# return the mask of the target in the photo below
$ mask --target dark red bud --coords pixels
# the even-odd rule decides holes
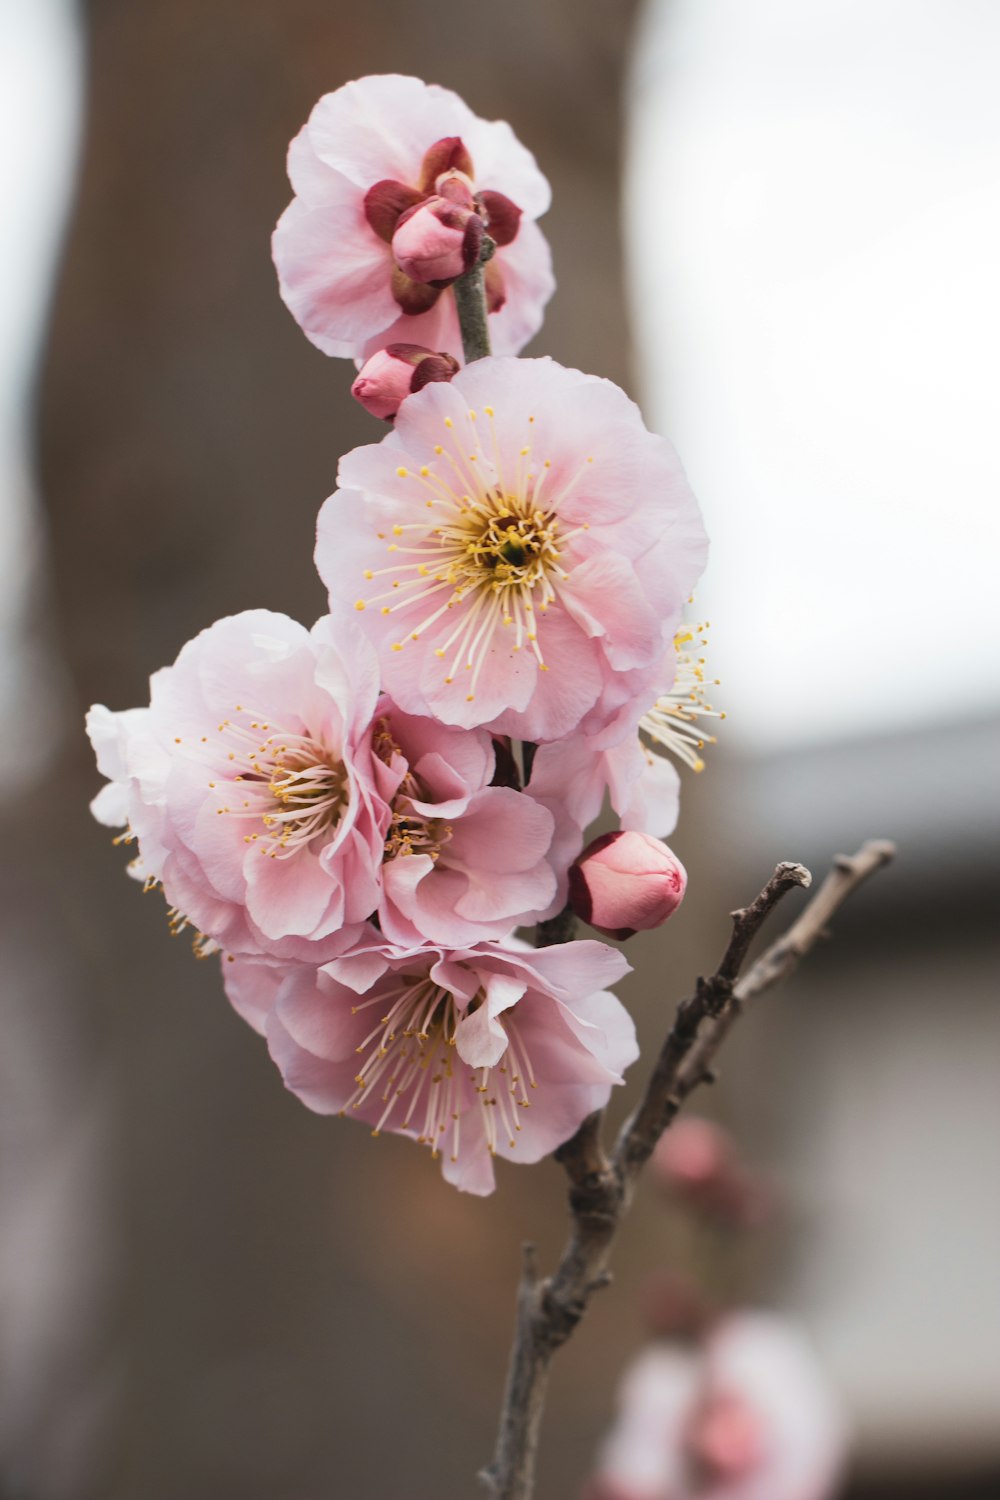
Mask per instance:
[[[515,240],[523,211],[504,194],[490,190],[485,190],[477,195],[484,212],[488,231],[498,247],[505,246]]]
[[[502,272],[495,259],[487,262],[484,268],[484,282],[488,313],[498,312],[506,303],[506,290]]]
[[[407,276],[397,267],[393,267],[391,278],[392,295],[404,314],[414,316],[427,311],[434,305],[440,295],[440,289],[423,282],[413,280]]]
[[[421,201],[424,195],[402,183],[386,178],[374,184],[367,192],[364,199],[364,211],[369,225],[379,237],[387,243],[391,242],[400,217]]]
[[[459,171],[471,179],[474,174],[472,159],[460,137],[445,137],[434,143],[425,154],[421,169],[420,184],[422,196],[434,193],[437,189],[437,179],[448,172]]]
[[[458,361],[452,356],[446,353],[432,353],[422,358],[415,368],[410,387],[411,393],[415,393],[429,383],[451,380],[460,368]]]

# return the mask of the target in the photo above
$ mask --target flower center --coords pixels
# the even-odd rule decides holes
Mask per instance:
[[[385,841],[384,861],[415,854],[427,855],[435,863],[440,857],[442,849],[450,840],[453,832],[452,825],[441,819],[426,819],[411,811],[400,808],[394,803],[390,825]]]
[[[383,858],[386,862],[397,857],[418,854],[428,855],[436,863],[444,846],[451,841],[453,826],[443,819],[426,817],[414,808],[412,800],[427,801],[417,777],[408,768],[393,799],[390,825],[386,835]],[[394,739],[388,721],[384,718],[377,722],[373,739],[373,750],[387,765],[391,765],[394,756],[402,756],[402,751]]]
[[[382,1011],[379,1020],[354,1050],[363,1059],[355,1076],[356,1090],[340,1113],[365,1109],[366,1117],[375,1118],[374,1137],[385,1128],[414,1133],[419,1144],[428,1146],[436,1159],[444,1148],[456,1162],[461,1148],[463,1119],[471,1108],[479,1108],[488,1151],[495,1155],[499,1131],[504,1131],[511,1149],[521,1128],[517,1110],[530,1107],[529,1089],[537,1087],[528,1054],[514,1016],[510,1012],[499,1018],[508,1035],[508,1047],[497,1067],[472,1068],[462,1062],[455,1050],[460,1015],[453,996],[427,977],[402,974],[379,994],[353,1007],[352,1015],[374,1007]],[[481,992],[469,1005],[472,1012],[484,1001]]]
[[[396,652],[431,629],[436,636],[434,652],[446,664],[445,684],[451,684],[459,673],[469,672],[467,700],[473,700],[479,675],[491,651],[518,652],[527,644],[542,671],[548,671],[538,634],[538,621],[558,599],[559,585],[569,577],[572,565],[566,546],[590,527],[587,522],[563,532],[555,500],[541,499],[553,463],[534,459],[530,442],[519,450],[516,460],[504,466],[492,407],[482,408],[491,434],[486,449],[480,446],[476,412],[469,410],[464,446],[459,446],[452,417],[443,418],[449,442],[434,445],[434,461],[415,471],[400,466],[396,476],[415,481],[414,502],[433,514],[377,534],[394,557],[390,567],[365,570],[365,580],[388,579],[389,587],[356,600],[359,611],[377,603],[385,616],[422,607],[406,635],[391,645]],[[565,498],[593,460],[588,457],[575,477],[563,484],[559,499]]]
[[[244,843],[257,845],[262,853],[272,858],[291,858],[298,850],[334,831],[350,799],[349,780],[345,765],[330,750],[307,733],[285,730],[252,718],[248,724],[225,719],[218,727],[216,747],[225,750],[225,777],[208,782],[210,789],[233,798],[216,808],[217,814],[245,819],[263,826],[244,835]],[[249,720],[249,713],[238,705],[236,713]]]

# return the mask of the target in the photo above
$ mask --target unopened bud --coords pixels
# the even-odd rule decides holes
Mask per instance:
[[[624,939],[641,930],[653,929],[667,920],[679,906],[685,892],[687,876],[683,867],[665,843],[646,834],[634,831],[619,831],[603,835],[592,841],[571,867],[569,873],[570,901],[576,914],[598,930],[613,938]]]
[[[693,1116],[677,1120],[658,1142],[653,1158],[653,1171],[668,1186],[688,1191],[697,1191],[714,1187],[728,1178],[735,1159],[735,1148],[728,1134],[709,1120]]]
[[[441,196],[432,196],[401,215],[392,239],[393,256],[401,271],[413,280],[444,288],[474,267],[479,261],[484,233],[482,220],[474,209]]]
[[[774,1188],[762,1175],[743,1166],[738,1160],[735,1142],[721,1127],[704,1118],[691,1116],[675,1121],[660,1140],[654,1151],[651,1164],[653,1173],[662,1185],[705,1218],[734,1230],[748,1231],[761,1228],[773,1217],[778,1205]]]
[[[372,415],[387,420],[394,418],[403,399],[430,382],[451,380],[459,367],[457,360],[449,354],[435,352],[422,346],[394,342],[371,356],[365,363],[351,387],[351,393]]]

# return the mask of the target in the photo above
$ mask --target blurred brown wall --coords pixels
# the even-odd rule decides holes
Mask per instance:
[[[36,1411],[9,1493],[37,1500],[330,1500],[428,1500],[476,1492],[473,1469],[489,1455],[504,1362],[519,1238],[529,1232],[551,1253],[562,1232],[562,1188],[555,1168],[506,1172],[491,1202],[458,1198],[410,1145],[312,1117],[284,1091],[261,1043],[226,1008],[215,969],[168,939],[159,896],[142,897],[122,876],[123,858],[85,813],[98,782],[79,725],[89,701],[121,707],[144,700],[148,674],[216,616],[262,605],[312,620],[325,603],[310,561],[315,511],[332,488],[339,453],[384,431],[349,400],[349,367],[313,350],[279,302],[269,255],[269,232],[288,198],[284,150],[319,95],[364,72],[408,71],[458,89],[480,115],[508,117],[554,183],[554,208],[546,220],[560,287],[538,346],[566,363],[629,381],[618,222],[621,84],[634,0],[507,0],[503,5],[405,0],[363,5],[305,0],[95,0],[87,7],[89,98],[77,203],[55,302],[40,392],[38,465],[50,532],[54,634],[71,683],[65,752],[43,791],[13,813],[17,853],[3,884],[14,924],[43,909],[55,924],[65,965],[43,982],[46,1025],[73,1035],[80,1099],[98,1094],[110,1111],[111,1192],[91,1205],[114,1249],[98,1313],[64,1361],[62,1383]],[[547,1438],[541,1494],[571,1496],[607,1408],[610,1379],[589,1372],[609,1323],[566,1360]],[[105,1401],[76,1447],[66,1424],[97,1388]],[[87,1231],[86,1208],[64,1246],[69,1263]],[[619,1306],[620,1348],[634,1329]],[[71,1453],[57,1475],[44,1454]],[[78,1128],[70,1100],[64,1128]]]

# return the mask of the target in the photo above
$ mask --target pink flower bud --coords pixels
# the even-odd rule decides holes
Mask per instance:
[[[773,1217],[778,1206],[775,1190],[765,1177],[740,1165],[733,1140],[721,1127],[704,1118],[689,1116],[674,1123],[655,1148],[651,1164],[654,1175],[663,1186],[693,1209],[710,1220],[736,1230],[759,1229]]]
[[[618,939],[624,939],[639,931],[655,928],[667,920],[679,906],[686,888],[687,876],[683,867],[665,843],[646,834],[634,831],[621,831],[603,835],[593,840],[569,870],[570,901],[576,914],[599,931]]]
[[[663,1135],[654,1152],[653,1170],[667,1185],[685,1190],[695,1190],[715,1187],[729,1176],[735,1157],[735,1148],[728,1134],[710,1121],[699,1117],[690,1116],[679,1120]]]
[[[371,356],[365,363],[351,387],[351,393],[372,415],[387,420],[392,420],[405,397],[433,381],[450,381],[459,368],[458,362],[450,355],[435,352],[422,346],[394,342]]]
[[[392,240],[393,255],[400,270],[413,280],[437,287],[445,287],[471,269],[479,260],[484,231],[481,218],[471,208],[441,196],[433,196],[403,213],[398,222]]]

